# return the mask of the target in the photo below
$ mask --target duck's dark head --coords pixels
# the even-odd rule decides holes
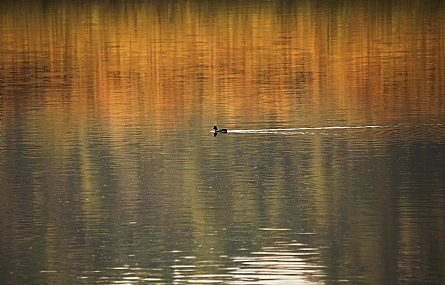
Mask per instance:
[[[213,130],[216,130],[214,131],[218,130],[217,126],[215,126],[214,125]]]

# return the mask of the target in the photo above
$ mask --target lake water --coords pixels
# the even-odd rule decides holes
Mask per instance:
[[[138,2],[72,1],[44,2],[7,1],[0,3],[1,101],[0,284],[441,284],[445,284],[445,10],[443,1],[294,1],[234,1]],[[214,125],[230,131],[214,136],[210,131]]]

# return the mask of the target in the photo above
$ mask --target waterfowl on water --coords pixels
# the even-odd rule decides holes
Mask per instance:
[[[217,126],[214,126],[213,129],[214,134],[215,133],[219,133],[217,132],[222,133],[227,133],[227,129],[218,129]]]
[[[214,136],[215,136],[219,133],[227,133],[227,129],[218,129],[217,126],[214,126],[212,130]]]

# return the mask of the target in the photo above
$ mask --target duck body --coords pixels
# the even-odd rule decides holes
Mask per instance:
[[[213,128],[213,132],[216,133],[227,133],[227,129],[218,129],[217,126],[214,126]]]

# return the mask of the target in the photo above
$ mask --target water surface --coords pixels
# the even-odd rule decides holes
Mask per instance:
[[[397,2],[377,1],[363,3],[304,1],[242,2],[73,2],[3,2],[0,6],[2,36],[0,42],[2,78],[1,169],[0,215],[1,235],[0,284],[443,284],[445,280],[445,69],[444,5],[437,2]],[[229,129],[228,134],[211,135],[212,126]]]

